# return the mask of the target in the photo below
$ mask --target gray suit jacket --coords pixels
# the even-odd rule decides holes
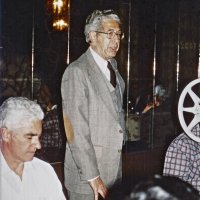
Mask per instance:
[[[123,140],[124,128],[120,126],[118,115],[115,109],[108,85],[105,80],[105,76],[101,71],[94,60],[89,48],[81,57],[68,66],[63,76],[61,90],[62,94],[64,122],[68,143],[67,141],[64,167],[65,177],[65,185],[69,191],[85,194],[89,194],[93,192],[87,180],[91,179],[100,175],[107,187],[113,185],[117,180],[121,178],[121,152]],[[112,59],[111,63],[115,66],[118,83],[123,94],[125,86],[124,82],[117,70],[116,61]]]

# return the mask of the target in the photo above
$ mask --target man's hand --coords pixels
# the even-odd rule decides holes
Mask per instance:
[[[107,189],[104,184],[101,178],[99,177],[93,180],[89,181],[89,183],[92,188],[94,192],[95,198],[95,200],[96,200],[100,199],[98,198],[99,194],[105,199],[107,195]]]

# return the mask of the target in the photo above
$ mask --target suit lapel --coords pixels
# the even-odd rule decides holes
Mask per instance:
[[[117,114],[114,107],[113,101],[111,96],[110,91],[106,84],[104,74],[103,74],[93,58],[91,53],[90,52],[89,48],[86,53],[89,64],[88,66],[88,70],[89,78],[91,82],[93,87],[95,88],[96,92],[102,99],[102,100],[108,109],[113,115],[117,120]]]

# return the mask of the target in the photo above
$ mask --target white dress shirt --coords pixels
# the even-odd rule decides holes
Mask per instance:
[[[100,56],[90,47],[89,48],[94,59],[100,69],[109,81],[110,83],[110,72],[108,68],[107,67],[108,61],[107,61]]]
[[[0,177],[1,175],[0,182],[0,199],[3,200],[66,200],[62,190],[62,186],[52,166],[49,164],[37,158],[33,158],[33,161],[25,162],[23,172],[22,179],[13,171],[9,167],[3,156],[0,150]]]

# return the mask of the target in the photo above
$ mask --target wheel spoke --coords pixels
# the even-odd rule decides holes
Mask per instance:
[[[196,124],[200,122],[196,116],[194,116],[194,117],[190,123],[188,127],[188,128],[190,131],[194,128]]]
[[[191,87],[189,91],[188,89],[188,93],[191,97],[194,103],[197,104],[200,102],[200,98],[195,94],[197,93],[194,93],[191,89]]]
[[[192,113],[194,114],[194,107],[186,107],[188,108],[185,107],[184,106],[182,111]]]

